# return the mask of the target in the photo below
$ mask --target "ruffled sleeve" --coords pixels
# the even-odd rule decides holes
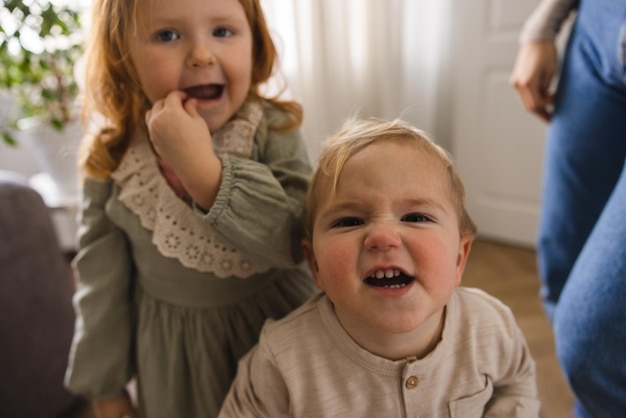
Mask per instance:
[[[89,179],[84,183],[81,213],[81,225],[79,231],[79,251],[73,263],[78,275],[78,284],[73,300],[76,312],[75,330],[66,377],[66,384],[71,391],[93,398],[107,398],[119,394],[134,373],[134,365],[132,359],[132,298],[133,292],[132,267],[128,245],[124,233],[108,219],[105,213],[105,206],[111,193],[112,181],[101,181]]]
[[[255,260],[264,260],[275,268],[289,268],[303,261],[300,245],[303,229],[304,203],[309,180],[312,170],[304,143],[299,132],[273,130],[271,126],[279,115],[273,114],[266,108],[270,115],[264,118],[256,132],[252,157],[248,159],[230,155],[220,155],[223,165],[222,182],[214,205],[207,214],[200,214],[222,237]]]

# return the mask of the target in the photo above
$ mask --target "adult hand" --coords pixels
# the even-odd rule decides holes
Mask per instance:
[[[92,405],[96,418],[139,418],[138,414],[133,405],[128,393],[125,391],[115,398],[101,399],[92,401]]]
[[[521,46],[518,52],[514,68],[509,80],[511,85],[517,90],[522,102],[526,109],[533,113],[545,121],[549,123],[552,113],[552,105],[554,101],[554,93],[551,89],[551,84],[557,69],[557,54],[554,42],[548,41],[540,41],[527,43]]]

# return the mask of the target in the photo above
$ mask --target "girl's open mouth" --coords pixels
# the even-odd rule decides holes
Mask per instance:
[[[195,86],[184,89],[183,91],[188,94],[189,97],[194,98],[201,100],[213,100],[219,98],[222,94],[224,89],[224,85],[220,84],[209,84],[207,85]]]

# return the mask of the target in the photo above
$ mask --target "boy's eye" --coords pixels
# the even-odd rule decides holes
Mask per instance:
[[[157,33],[156,37],[159,41],[163,42],[167,42],[179,39],[180,36],[175,32],[171,30],[162,30]]]
[[[227,37],[232,35],[232,31],[226,28],[218,28],[213,31],[213,35],[216,37]]]
[[[343,218],[339,219],[332,224],[333,227],[352,227],[360,225],[364,224],[363,223],[362,219],[351,217],[346,217],[348,218]]]
[[[427,222],[431,221],[431,218],[426,215],[419,213],[413,213],[403,216],[401,220],[404,222]]]

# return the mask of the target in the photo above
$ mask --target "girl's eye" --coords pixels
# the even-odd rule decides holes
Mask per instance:
[[[412,213],[406,215],[402,217],[402,221],[405,222],[428,222],[432,220],[431,218],[426,215],[419,213]]]
[[[216,37],[228,37],[233,35],[232,31],[226,28],[218,28],[213,31],[213,35]]]
[[[179,39],[180,36],[175,32],[171,30],[164,30],[157,33],[156,37],[159,41],[164,42],[168,42]]]
[[[361,219],[352,217],[347,217],[349,218],[342,218],[336,221],[332,224],[333,227],[337,227],[341,228],[346,227],[351,227],[358,226],[363,224],[363,222]]]

